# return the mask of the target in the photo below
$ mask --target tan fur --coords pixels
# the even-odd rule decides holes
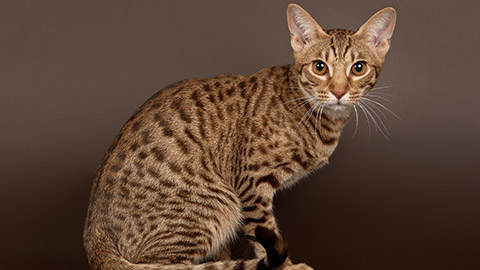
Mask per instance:
[[[292,32],[300,33],[294,24],[299,13],[312,29],[309,37],[292,35],[295,64],[264,69],[248,77],[237,75],[219,76],[214,78],[185,80],[162,89],[139,108],[124,126],[107,153],[95,176],[84,233],[84,244],[92,269],[275,269],[311,269],[303,264],[293,265],[286,255],[286,249],[277,228],[272,208],[272,200],[276,191],[294,183],[304,176],[326,164],[334,150],[356,102],[372,88],[378,76],[384,56],[379,56],[374,46],[349,30],[322,30],[306,12],[296,5],[289,5],[289,26]],[[252,244],[258,259],[234,261],[228,260],[228,245],[241,228]],[[369,69],[363,77],[354,78],[348,73],[352,65],[359,60],[366,61]],[[322,77],[313,72],[312,63],[320,59],[329,65],[329,75]],[[331,93],[339,89],[348,92],[341,105]],[[225,261],[201,263],[210,258],[222,259]],[[315,96],[310,101],[305,96]]]

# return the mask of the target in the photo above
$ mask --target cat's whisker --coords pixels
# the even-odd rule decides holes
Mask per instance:
[[[371,108],[371,112],[375,115],[386,133],[386,138],[389,139],[391,138],[391,134],[390,133],[388,130],[387,126],[383,120],[379,115],[377,112],[377,111],[381,113],[385,119],[387,119],[386,115],[383,112],[383,111],[378,108],[375,104],[371,103],[366,103],[369,101],[365,100],[367,102],[363,103],[368,107]]]
[[[366,103],[362,103],[367,109],[367,110],[369,109],[372,114],[373,112],[372,119],[378,127],[378,128],[382,134],[383,134],[386,139],[390,139],[390,133],[389,133],[387,128],[384,123],[380,117],[372,107],[369,106],[372,106]],[[380,126],[377,122],[373,116],[376,116],[378,121],[380,122]],[[383,131],[382,129],[383,126]],[[384,132],[385,130],[385,134]]]
[[[380,113],[381,113],[381,114],[384,118],[388,120],[388,118],[386,114],[385,114],[383,110],[380,109],[378,105],[370,101],[372,100],[369,99],[363,99],[363,101],[367,102]]]
[[[312,110],[311,111],[309,116],[308,117],[308,118],[305,123],[308,123],[306,122],[310,121],[310,117],[312,116],[316,109],[319,105],[318,101],[317,103],[315,103]]]
[[[302,123],[304,118],[311,108],[308,110],[306,111],[308,112],[304,112],[306,113],[302,115],[302,117],[297,125],[296,130],[297,131],[298,131],[298,127],[299,129],[301,123]]]
[[[384,97],[374,94],[368,93],[370,94],[365,95],[365,97],[368,97],[377,98],[381,99],[390,103],[392,103],[392,101]]]
[[[374,103],[383,108],[389,112],[402,122],[404,122],[403,119],[402,119],[395,113],[390,109],[384,105],[380,103],[377,101],[375,101],[366,97],[362,97],[367,101],[371,101],[370,102]]]
[[[315,98],[313,97],[309,99],[298,104],[294,107],[295,110],[295,108],[297,109],[293,112],[297,112],[301,107],[305,105],[311,101],[315,100]]]
[[[322,114],[325,107],[325,105],[323,105],[320,112],[319,121],[319,126],[320,124],[319,131],[321,135],[321,128],[322,126],[321,127],[322,122],[321,124],[322,118]]]
[[[360,107],[364,114],[365,118],[367,122],[368,128],[368,132],[369,136],[368,139],[370,139],[371,134],[371,130],[370,119],[369,121],[368,116],[363,105],[360,102],[356,104]]]
[[[300,107],[308,103],[312,98],[310,99],[301,101],[294,106],[293,109],[297,108],[296,109],[298,109],[293,112],[295,112],[299,110],[300,108],[297,107]]]
[[[396,85],[391,85],[387,86],[384,86],[374,87],[370,90],[373,91],[377,91],[383,89],[388,89],[398,86]]]
[[[392,98],[396,98],[397,96],[393,94],[385,93],[377,91],[371,91],[366,95],[372,94],[372,93],[376,95],[388,97]]]
[[[378,117],[378,114],[375,113],[368,105],[369,104],[363,103],[361,102],[365,109],[368,114],[369,115],[373,122],[375,127],[375,131],[379,130],[383,136],[387,139],[389,139],[389,138],[385,132],[383,131],[382,126],[378,124],[377,120],[375,119],[374,115]],[[389,135],[388,131],[387,132]]]
[[[361,101],[359,101],[360,105],[361,103],[365,110],[365,111],[372,120],[374,128],[375,128],[375,132],[376,131],[379,129],[378,125],[373,116],[368,109],[368,107]]]
[[[355,130],[353,135],[351,139],[352,139],[356,136],[358,128],[358,112],[356,108],[356,106],[354,103],[353,106],[355,113]]]
[[[282,103],[283,105],[294,102],[300,100],[304,100],[309,98],[313,98],[315,96],[303,96],[305,97],[296,98],[283,103]]]
[[[305,120],[305,124],[310,121],[310,118],[313,114],[318,106],[320,105],[318,101],[312,106],[312,107],[310,111],[310,114],[309,114],[307,119]]]
[[[325,105],[324,105],[320,103],[319,109],[318,109],[315,123],[315,127],[319,132],[321,135],[321,116]]]
[[[297,125],[296,131],[297,130],[298,132],[298,129],[302,123],[303,123],[307,116],[308,116],[309,119],[311,117],[309,116],[310,112],[314,109],[314,106],[313,106],[311,107],[307,110],[307,111],[302,117],[300,121]]]
[[[298,104],[292,109],[295,109],[294,113],[295,113],[299,110],[311,100],[306,100],[308,101],[304,101],[299,104]]]

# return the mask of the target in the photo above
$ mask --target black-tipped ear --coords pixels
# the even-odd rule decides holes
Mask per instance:
[[[323,36],[328,36],[319,25],[315,21],[304,9],[299,6],[295,4],[289,4],[287,8],[287,15],[288,25],[291,35],[291,45],[294,51],[298,52],[302,50],[310,41],[321,38]]]
[[[388,7],[381,10],[376,13],[366,22],[362,25],[355,35],[355,36],[368,42],[376,51],[377,55],[383,59],[388,51],[390,46],[390,41],[393,34],[394,29],[396,21],[396,10],[392,7]]]

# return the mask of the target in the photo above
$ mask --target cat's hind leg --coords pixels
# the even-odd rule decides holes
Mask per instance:
[[[234,261],[230,260],[200,264],[195,265],[192,262],[174,263],[153,258],[151,262],[132,262],[126,259],[121,255],[111,237],[99,230],[86,232],[93,235],[88,238],[94,241],[86,241],[85,245],[91,266],[95,270],[208,270],[254,270],[261,269],[265,270],[270,269],[295,270],[308,270],[312,269],[305,265],[289,265],[285,267],[275,268],[266,266],[263,259],[238,260]],[[275,238],[271,238],[267,235],[264,240],[260,235],[261,242],[266,245],[267,251],[272,244],[271,241],[276,242]]]
[[[188,191],[180,187],[171,193],[177,194],[163,199],[155,216],[155,228],[144,239],[135,262],[149,262],[197,264],[208,258],[212,258],[222,250],[234,237],[241,225],[241,209],[239,200],[232,191],[218,183],[208,187],[191,187]]]

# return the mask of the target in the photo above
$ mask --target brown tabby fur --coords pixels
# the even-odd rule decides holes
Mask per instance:
[[[248,77],[240,75],[226,75],[213,78],[185,80],[171,85],[158,92],[139,108],[121,130],[100,165],[93,184],[84,234],[84,245],[92,268],[110,270],[171,269],[312,269],[304,264],[293,265],[288,258],[286,248],[278,231],[272,209],[272,199],[276,191],[292,184],[302,177],[326,164],[336,145],[353,109],[353,105],[338,105],[331,93],[341,88],[349,94],[348,104],[353,104],[370,90],[376,82],[384,57],[364,36],[348,30],[334,30],[324,31],[297,5],[289,5],[289,19],[295,56],[295,64],[263,69]],[[257,259],[228,261],[228,245],[240,229],[253,244]],[[317,29],[314,34],[304,36],[305,42],[299,48],[293,28],[298,13]],[[370,70],[362,77],[352,79],[345,74],[358,59],[366,61]],[[312,72],[312,62],[321,60],[329,64],[331,74],[324,79]],[[301,105],[307,95],[317,97]],[[209,258],[222,261],[206,262]]]

